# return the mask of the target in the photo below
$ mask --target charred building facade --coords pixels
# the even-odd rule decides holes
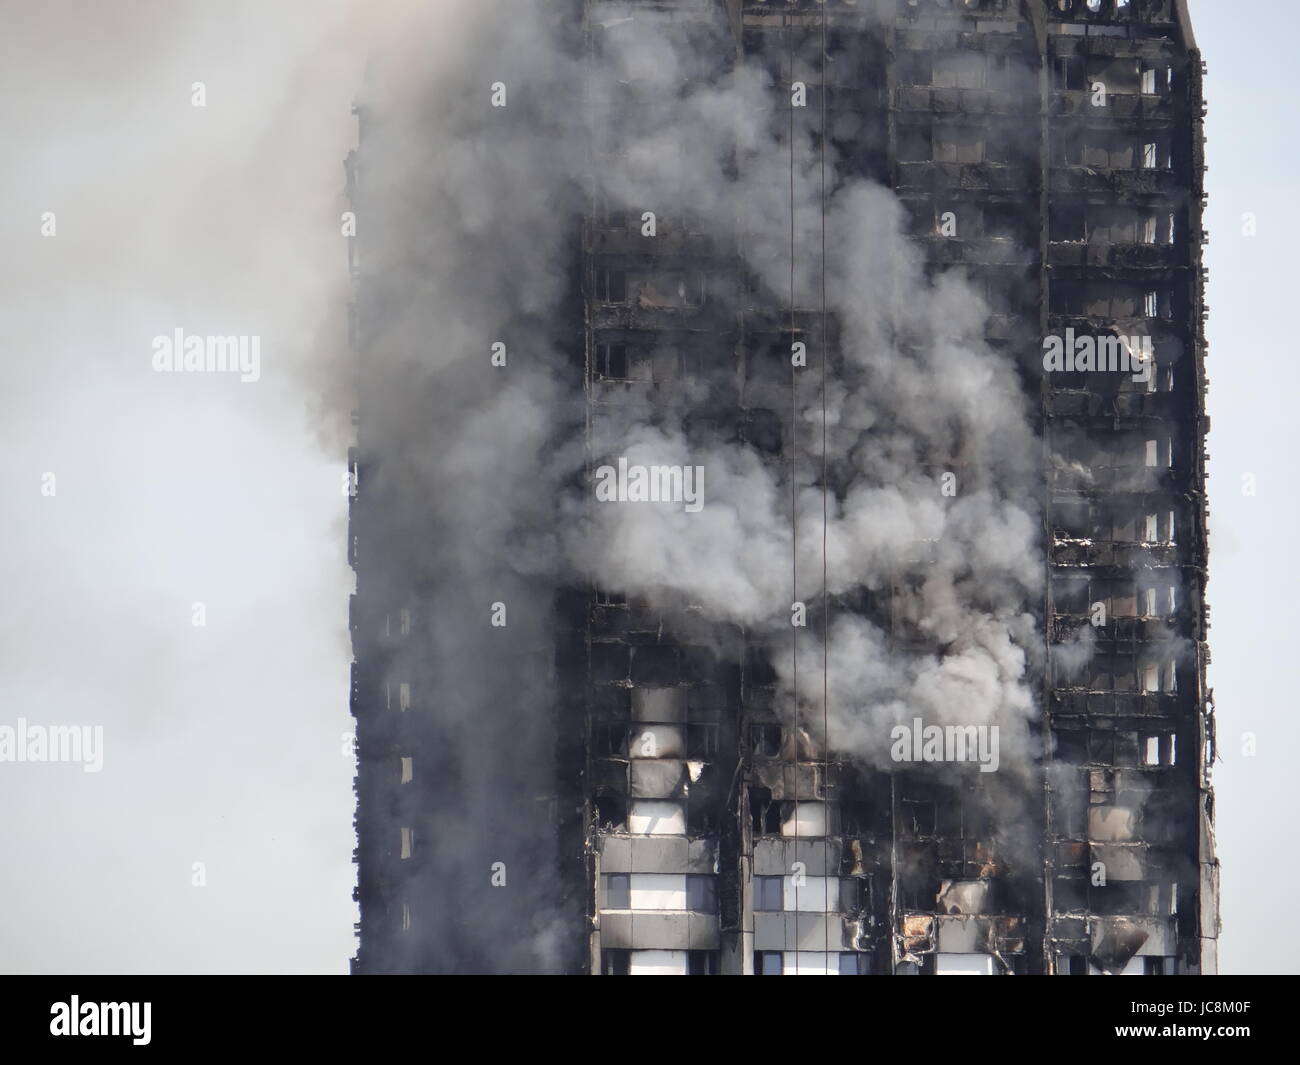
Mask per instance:
[[[505,73],[453,72],[478,102],[442,128],[475,141],[476,179],[410,182],[452,145],[412,149],[418,129],[365,104],[348,186],[357,214],[353,342],[361,371],[349,530],[358,762],[359,972],[548,971],[605,974],[1192,974],[1216,972],[1217,870],[1213,840],[1213,702],[1207,687],[1202,65],[1183,0],[588,0],[572,3],[550,46],[489,39]],[[550,94],[520,86],[545,69]]]

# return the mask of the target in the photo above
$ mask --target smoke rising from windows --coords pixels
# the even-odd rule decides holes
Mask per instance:
[[[720,47],[709,36],[630,9],[605,18],[592,96],[619,102],[596,119],[596,195],[635,218],[653,207],[687,216],[723,246],[738,246],[743,270],[755,279],[752,302],[774,310],[819,311],[823,303],[836,324],[825,395],[829,497],[823,526],[821,337],[805,323],[774,352],[746,351],[739,367],[731,351],[718,346],[710,366],[672,394],[604,396],[607,425],[596,414],[592,451],[704,465],[709,499],[702,514],[685,515],[662,508],[598,508],[568,541],[571,562],[589,565],[598,584],[638,595],[681,597],[715,619],[738,623],[770,640],[790,715],[797,697],[801,722],[819,730],[823,712],[818,625],[799,635],[806,679],[796,680],[787,652],[791,601],[812,602],[821,597],[824,532],[828,593],[893,594],[924,651],[902,651],[880,621],[838,609],[828,635],[828,721],[833,746],[884,766],[889,726],[919,708],[937,723],[1000,724],[1022,768],[1031,756],[1029,670],[1034,624],[1025,607],[1041,593],[1042,567],[1034,489],[1038,451],[1012,361],[984,342],[988,306],[955,274],[929,278],[904,233],[904,209],[891,191],[848,175],[831,143],[826,150],[824,277],[821,119],[816,107],[791,110],[789,81],[819,76],[817,65],[795,63],[794,77],[777,84],[753,57],[738,67],[719,64]],[[779,458],[692,424],[722,380],[744,374],[745,396],[775,409],[785,424]],[[731,315],[745,308],[747,295],[716,286],[709,297]],[[807,344],[808,366],[791,372],[791,342]],[[599,152],[606,134],[627,150]]]
[[[353,171],[359,224],[360,456],[358,563],[362,602],[414,609],[426,621],[369,684],[414,677],[415,709],[435,715],[420,738],[433,816],[430,868],[470,869],[466,883],[429,882],[440,906],[413,919],[433,923],[439,957],[393,957],[393,966],[562,968],[558,931],[563,900],[543,811],[526,812],[553,779],[558,692],[539,663],[554,657],[555,589],[587,582],[659,605],[688,603],[710,621],[742,627],[771,649],[785,715],[817,734],[825,711],[834,748],[886,768],[894,723],[998,725],[1004,772],[1023,771],[1033,757],[1029,603],[1042,589],[1032,488],[1038,452],[1011,361],[983,341],[987,306],[958,276],[928,278],[904,234],[902,206],[888,190],[851,176],[829,141],[823,158],[817,107],[790,112],[791,91],[752,59],[737,65],[708,21],[679,21],[617,4],[602,5],[588,46],[549,4],[478,0],[422,12],[380,48],[360,104],[361,146]],[[695,360],[662,338],[629,383],[591,380],[590,425],[585,433],[578,233],[590,210],[666,243],[706,240],[715,260],[584,282],[631,314],[692,312],[717,330]],[[698,514],[670,504],[592,506],[587,470],[622,457],[630,464],[702,467],[708,492]],[[826,477],[822,471],[822,337],[802,328],[771,349],[735,352],[736,319],[757,304],[778,322],[790,309],[821,311],[823,292],[836,347],[825,368]],[[836,609],[827,634],[826,706],[819,677],[823,534],[829,596],[895,596],[908,641],[879,615]],[[529,908],[472,879],[496,859],[529,871]],[[388,774],[393,736],[361,736],[362,779]],[[724,424],[738,397],[770,416],[768,438]],[[789,669],[791,602],[813,604],[799,646],[808,680]],[[791,387],[791,344],[798,338],[809,355]],[[508,625],[490,628],[488,605],[507,603]]]

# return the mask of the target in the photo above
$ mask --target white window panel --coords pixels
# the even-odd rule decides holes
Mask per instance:
[[[635,910],[668,911],[686,911],[686,876],[675,874],[657,874],[635,873],[630,876],[630,909]]]
[[[935,975],[994,975],[994,959],[988,954],[949,954],[941,953],[936,955]]]
[[[821,802],[799,802],[794,805],[790,814],[781,824],[781,836],[805,838],[827,836],[827,813],[826,804]]]
[[[630,952],[629,967],[629,975],[688,975],[687,952],[678,950],[634,950]]]
[[[839,975],[839,959],[838,952],[829,953],[799,951],[801,952],[785,952],[783,956],[783,975]]]
[[[1155,663],[1149,663],[1142,666],[1142,691],[1144,694],[1155,693],[1159,691],[1159,665]]]
[[[800,884],[796,887],[796,877],[791,875],[783,878],[783,909],[787,911],[824,912],[838,911],[838,903],[839,879],[835,878],[804,876],[800,878]]]
[[[630,805],[628,815],[628,831],[633,834],[660,835],[683,835],[685,831],[685,816],[682,804],[673,802],[655,801],[633,801]]]

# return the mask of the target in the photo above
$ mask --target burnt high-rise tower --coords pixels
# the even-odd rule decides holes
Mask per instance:
[[[1218,925],[1206,636],[1202,67],[1183,0],[589,0],[567,4],[449,5],[426,77],[417,41],[360,100],[361,142],[347,169],[359,227],[353,250],[359,413],[351,525],[361,938],[354,971],[588,971],[596,973],[1181,974],[1214,972]]]

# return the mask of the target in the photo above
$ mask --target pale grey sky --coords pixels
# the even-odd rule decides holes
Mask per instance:
[[[0,3],[0,65],[9,73],[0,106],[6,161],[0,175],[7,252],[2,264],[5,379],[0,400],[0,495],[6,546],[0,558],[0,719],[104,726],[104,769],[95,775],[71,765],[0,765],[0,969],[17,972],[345,972],[353,944],[352,767],[339,738],[350,729],[343,451],[318,441],[317,376],[303,370],[320,356],[319,333],[340,328],[346,253],[338,225],[344,156],[356,137],[350,105],[359,65],[330,3],[56,3]],[[190,332],[262,336],[262,380],[151,371],[152,338],[180,326]],[[193,83],[202,81],[207,107],[192,107]],[[206,887],[192,886],[194,862],[205,863]],[[55,236],[41,236],[43,213],[54,212]],[[206,627],[192,625],[193,603],[205,604]],[[43,474],[55,474],[55,496],[41,495]]]
[[[1223,972],[1300,972],[1296,948],[1297,920],[1288,885],[1300,871],[1295,820],[1297,774],[1288,757],[1300,749],[1300,655],[1296,650],[1295,627],[1285,609],[1300,593],[1289,537],[1300,525],[1295,462],[1300,421],[1292,407],[1300,387],[1300,375],[1287,316],[1296,303],[1292,216],[1299,156],[1293,57],[1287,44],[1300,29],[1300,13],[1286,0],[1190,0],[1198,43],[1208,64],[1208,218],[1209,320],[1211,549],[1209,599],[1212,609],[1210,683],[1216,694],[1221,763],[1216,768],[1219,855],[1222,863]],[[1257,217],[1257,236],[1243,234],[1243,215]],[[1254,757],[1243,755],[1244,733],[1257,737]],[[1256,495],[1243,495],[1243,474],[1255,475]]]

